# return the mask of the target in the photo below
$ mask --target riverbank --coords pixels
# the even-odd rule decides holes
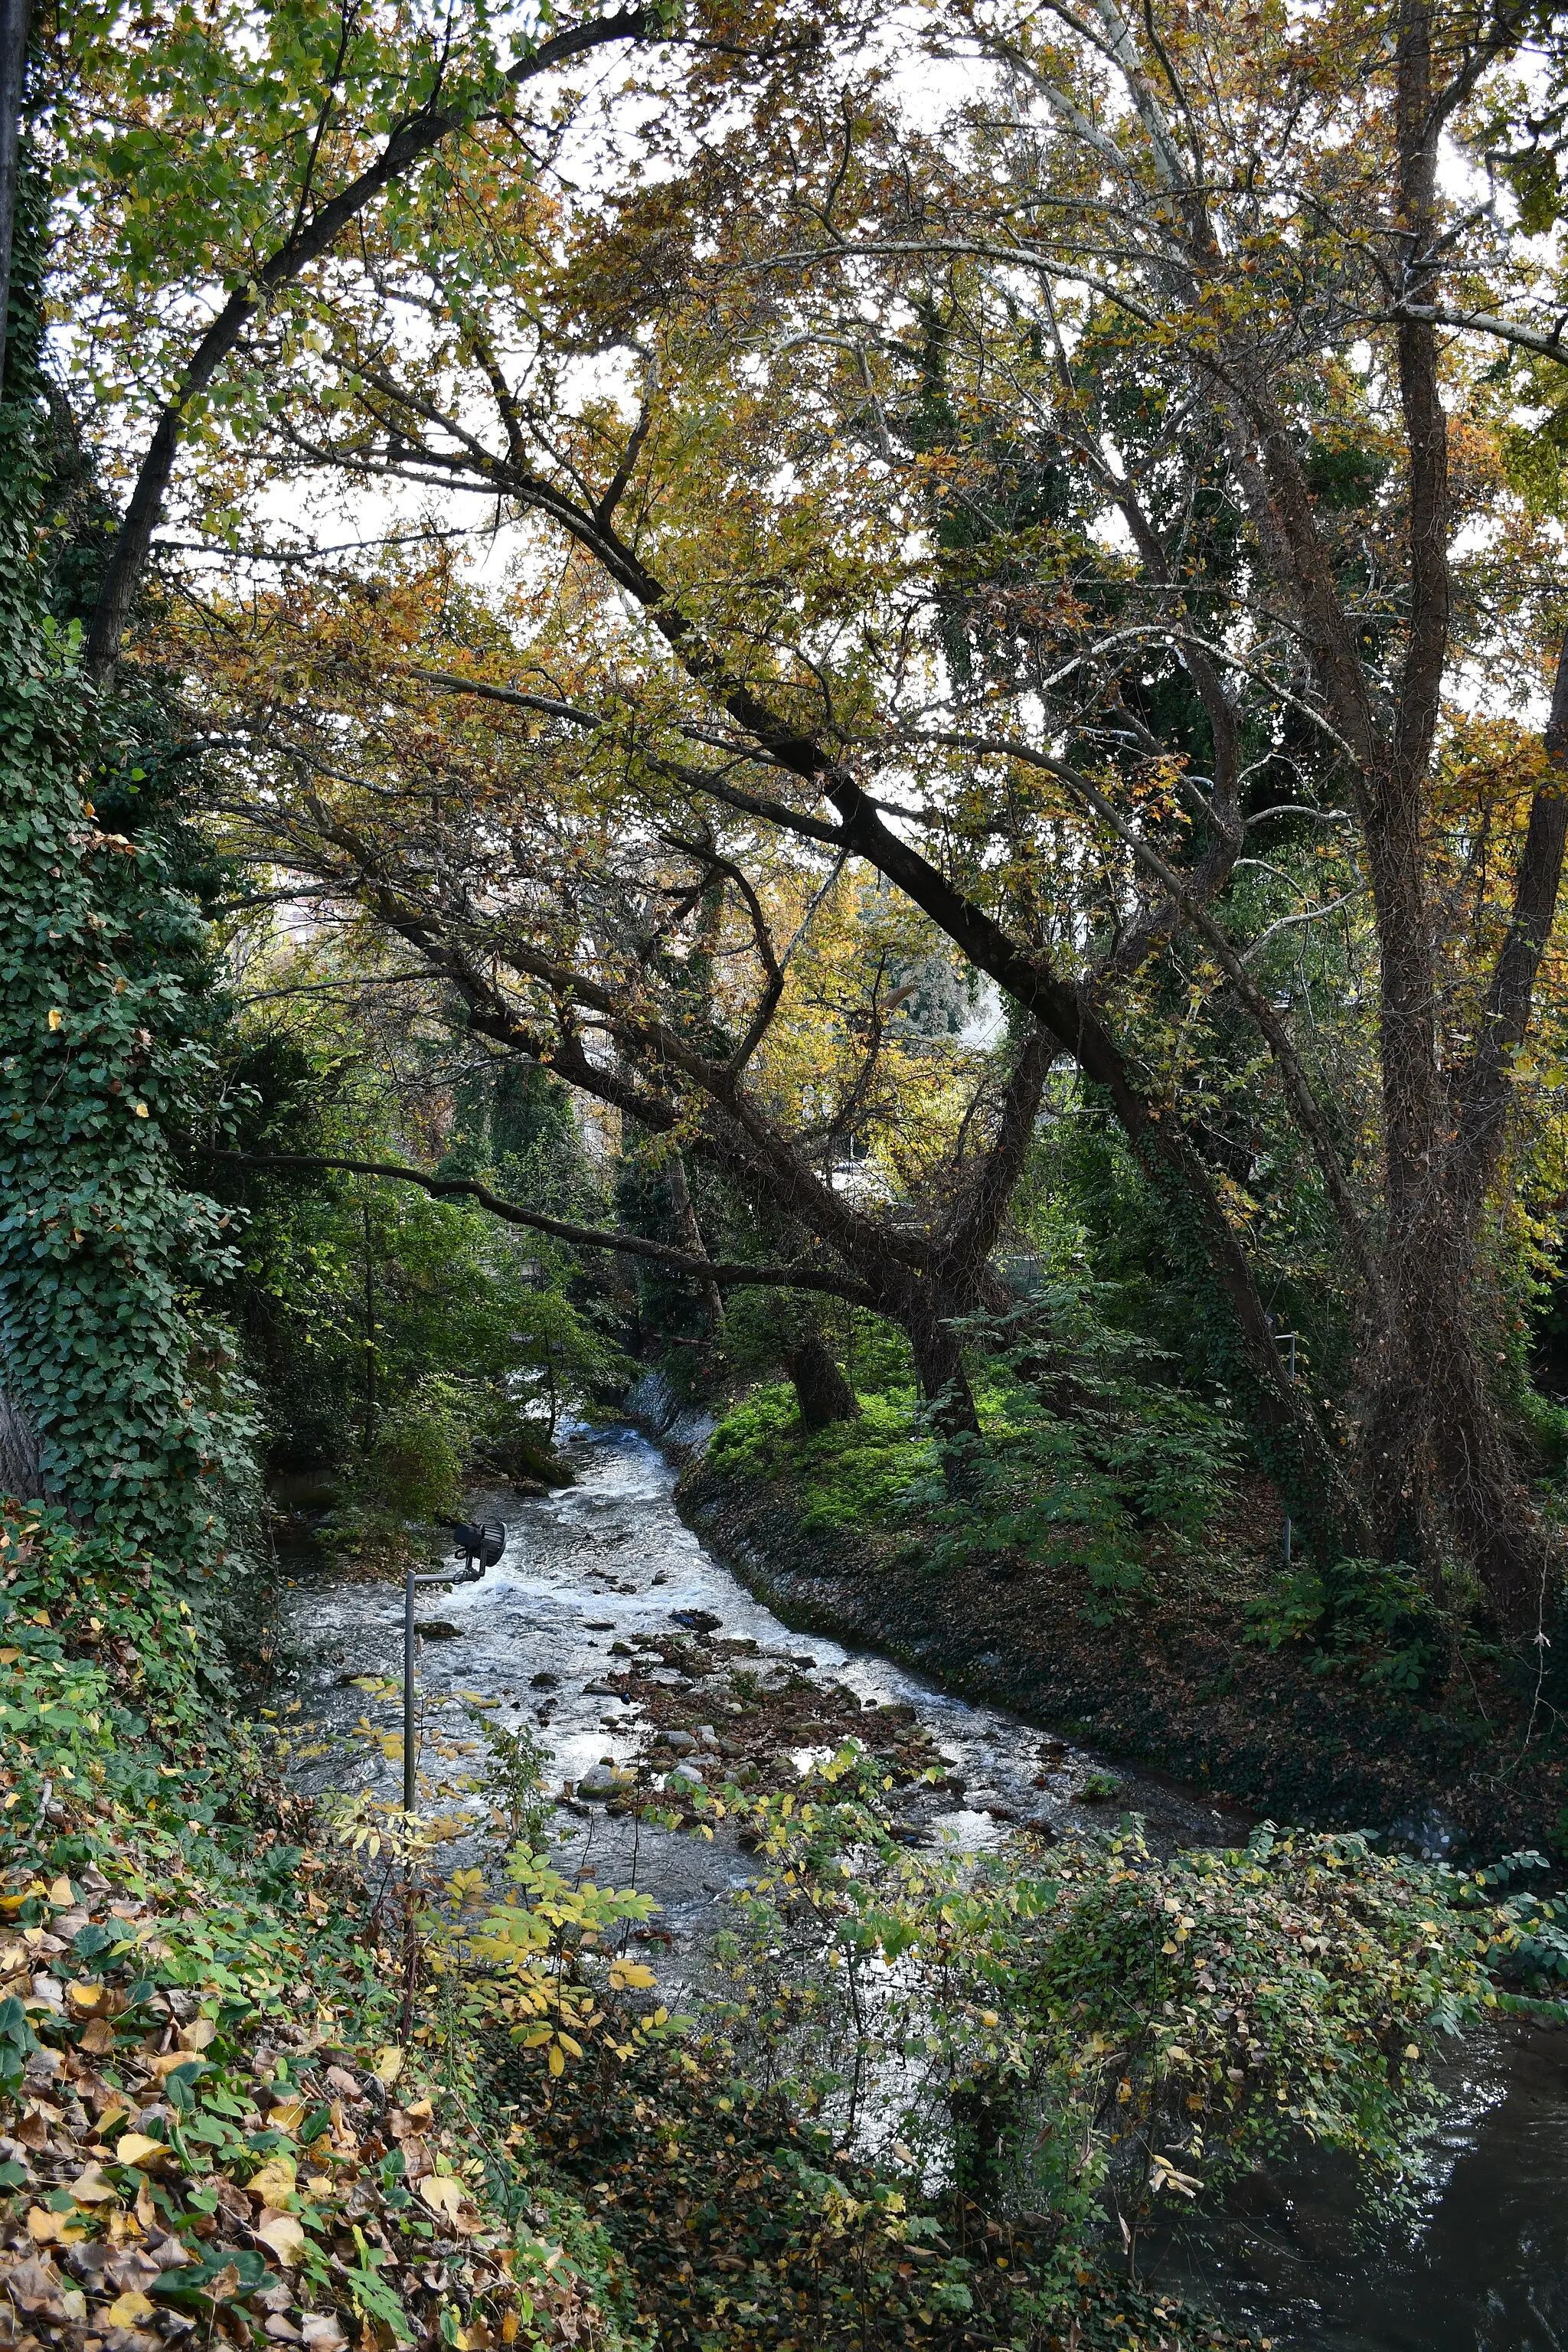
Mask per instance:
[[[1110,1622],[1086,1577],[1023,1559],[933,1561],[919,1526],[826,1525],[803,1478],[738,1475],[706,1446],[712,1423],[670,1413],[655,1384],[642,1384],[644,1422],[684,1461],[677,1497],[686,1521],[750,1588],[789,1622],[879,1649],[937,1678],[957,1695],[996,1702],[1134,1765],[1197,1784],[1220,1805],[1286,1820],[1373,1830],[1434,1856],[1486,1855],[1529,1846],[1560,1855],[1568,1848],[1568,1767],[1554,1710],[1509,1681],[1506,1659],[1483,1655],[1466,1661],[1429,1707],[1365,1678],[1356,1662],[1325,1662],[1304,1637],[1259,1638],[1258,1609],[1265,1587],[1254,1546],[1237,1542],[1219,1563],[1183,1561],[1160,1571]]]

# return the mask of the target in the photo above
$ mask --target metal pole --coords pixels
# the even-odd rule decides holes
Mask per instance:
[[[404,1629],[404,1811],[412,1816],[416,1808],[415,1689],[414,1670],[415,1639],[415,1572],[411,1562],[405,1571]]]

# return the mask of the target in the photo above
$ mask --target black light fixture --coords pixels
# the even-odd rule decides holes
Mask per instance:
[[[505,1524],[498,1521],[465,1522],[442,1517],[434,1523],[450,1532],[455,1538],[454,1557],[462,1557],[467,1564],[464,1580],[474,1580],[488,1569],[498,1564],[504,1551],[507,1535]],[[443,1578],[429,1580],[447,1581],[458,1580]]]

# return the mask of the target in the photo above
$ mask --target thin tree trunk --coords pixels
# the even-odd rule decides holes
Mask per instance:
[[[706,1258],[708,1254],[692,1201],[684,1153],[677,1147],[671,1153],[668,1163],[668,1184],[678,1233],[685,1248],[695,1257]],[[722,1297],[717,1284],[710,1280],[700,1284],[710,1339],[717,1338],[723,1328],[724,1314]]]
[[[375,1371],[375,1311],[371,1227],[368,1201],[362,1201],[364,1309],[364,1391],[363,1449],[368,1456],[374,1441],[377,1406]]]
[[[31,0],[0,0],[0,380],[4,375],[16,212],[20,181],[20,136]]]

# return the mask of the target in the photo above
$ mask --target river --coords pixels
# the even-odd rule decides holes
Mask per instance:
[[[703,1549],[675,1510],[671,1467],[640,1433],[620,1427],[574,1435],[566,1448],[578,1483],[544,1497],[493,1490],[470,1496],[470,1509],[508,1522],[506,1554],[481,1584],[426,1593],[419,1667],[426,1753],[460,1775],[474,1706],[504,1727],[528,1726],[552,1748],[559,1775],[574,1783],[603,1759],[629,1759],[637,1744],[636,1707],[584,1687],[603,1678],[626,1647],[697,1611],[775,1663],[801,1662],[870,1703],[912,1705],[963,1783],[962,1800],[932,1794],[918,1812],[918,1830],[975,1848],[997,1843],[1013,1815],[1080,1827],[1105,1822],[1098,1776],[1114,1775],[1117,1804],[1141,1811],[1162,1845],[1239,1841],[1247,1826],[1185,1789],[1130,1771],[1004,1711],[962,1701],[894,1662],[784,1625]],[[1471,2036],[1447,2063],[1445,2108],[1405,2210],[1369,2214],[1352,2168],[1312,2153],[1241,2182],[1219,2210],[1199,2210],[1142,2256],[1142,2275],[1270,2337],[1279,2352],[1568,2352],[1568,2035],[1516,2025]],[[356,1676],[401,1677],[401,1591],[384,1583],[303,1577],[282,1587],[278,1628],[286,1719],[298,1727],[295,1779],[308,1791],[366,1785],[395,1801],[399,1767],[353,1732],[367,1707]],[[612,1818],[597,1805],[559,1815],[561,1867],[595,1872],[603,1884],[636,1884],[658,1900],[676,1974],[688,1974],[750,1864],[722,1828],[711,1843]]]

